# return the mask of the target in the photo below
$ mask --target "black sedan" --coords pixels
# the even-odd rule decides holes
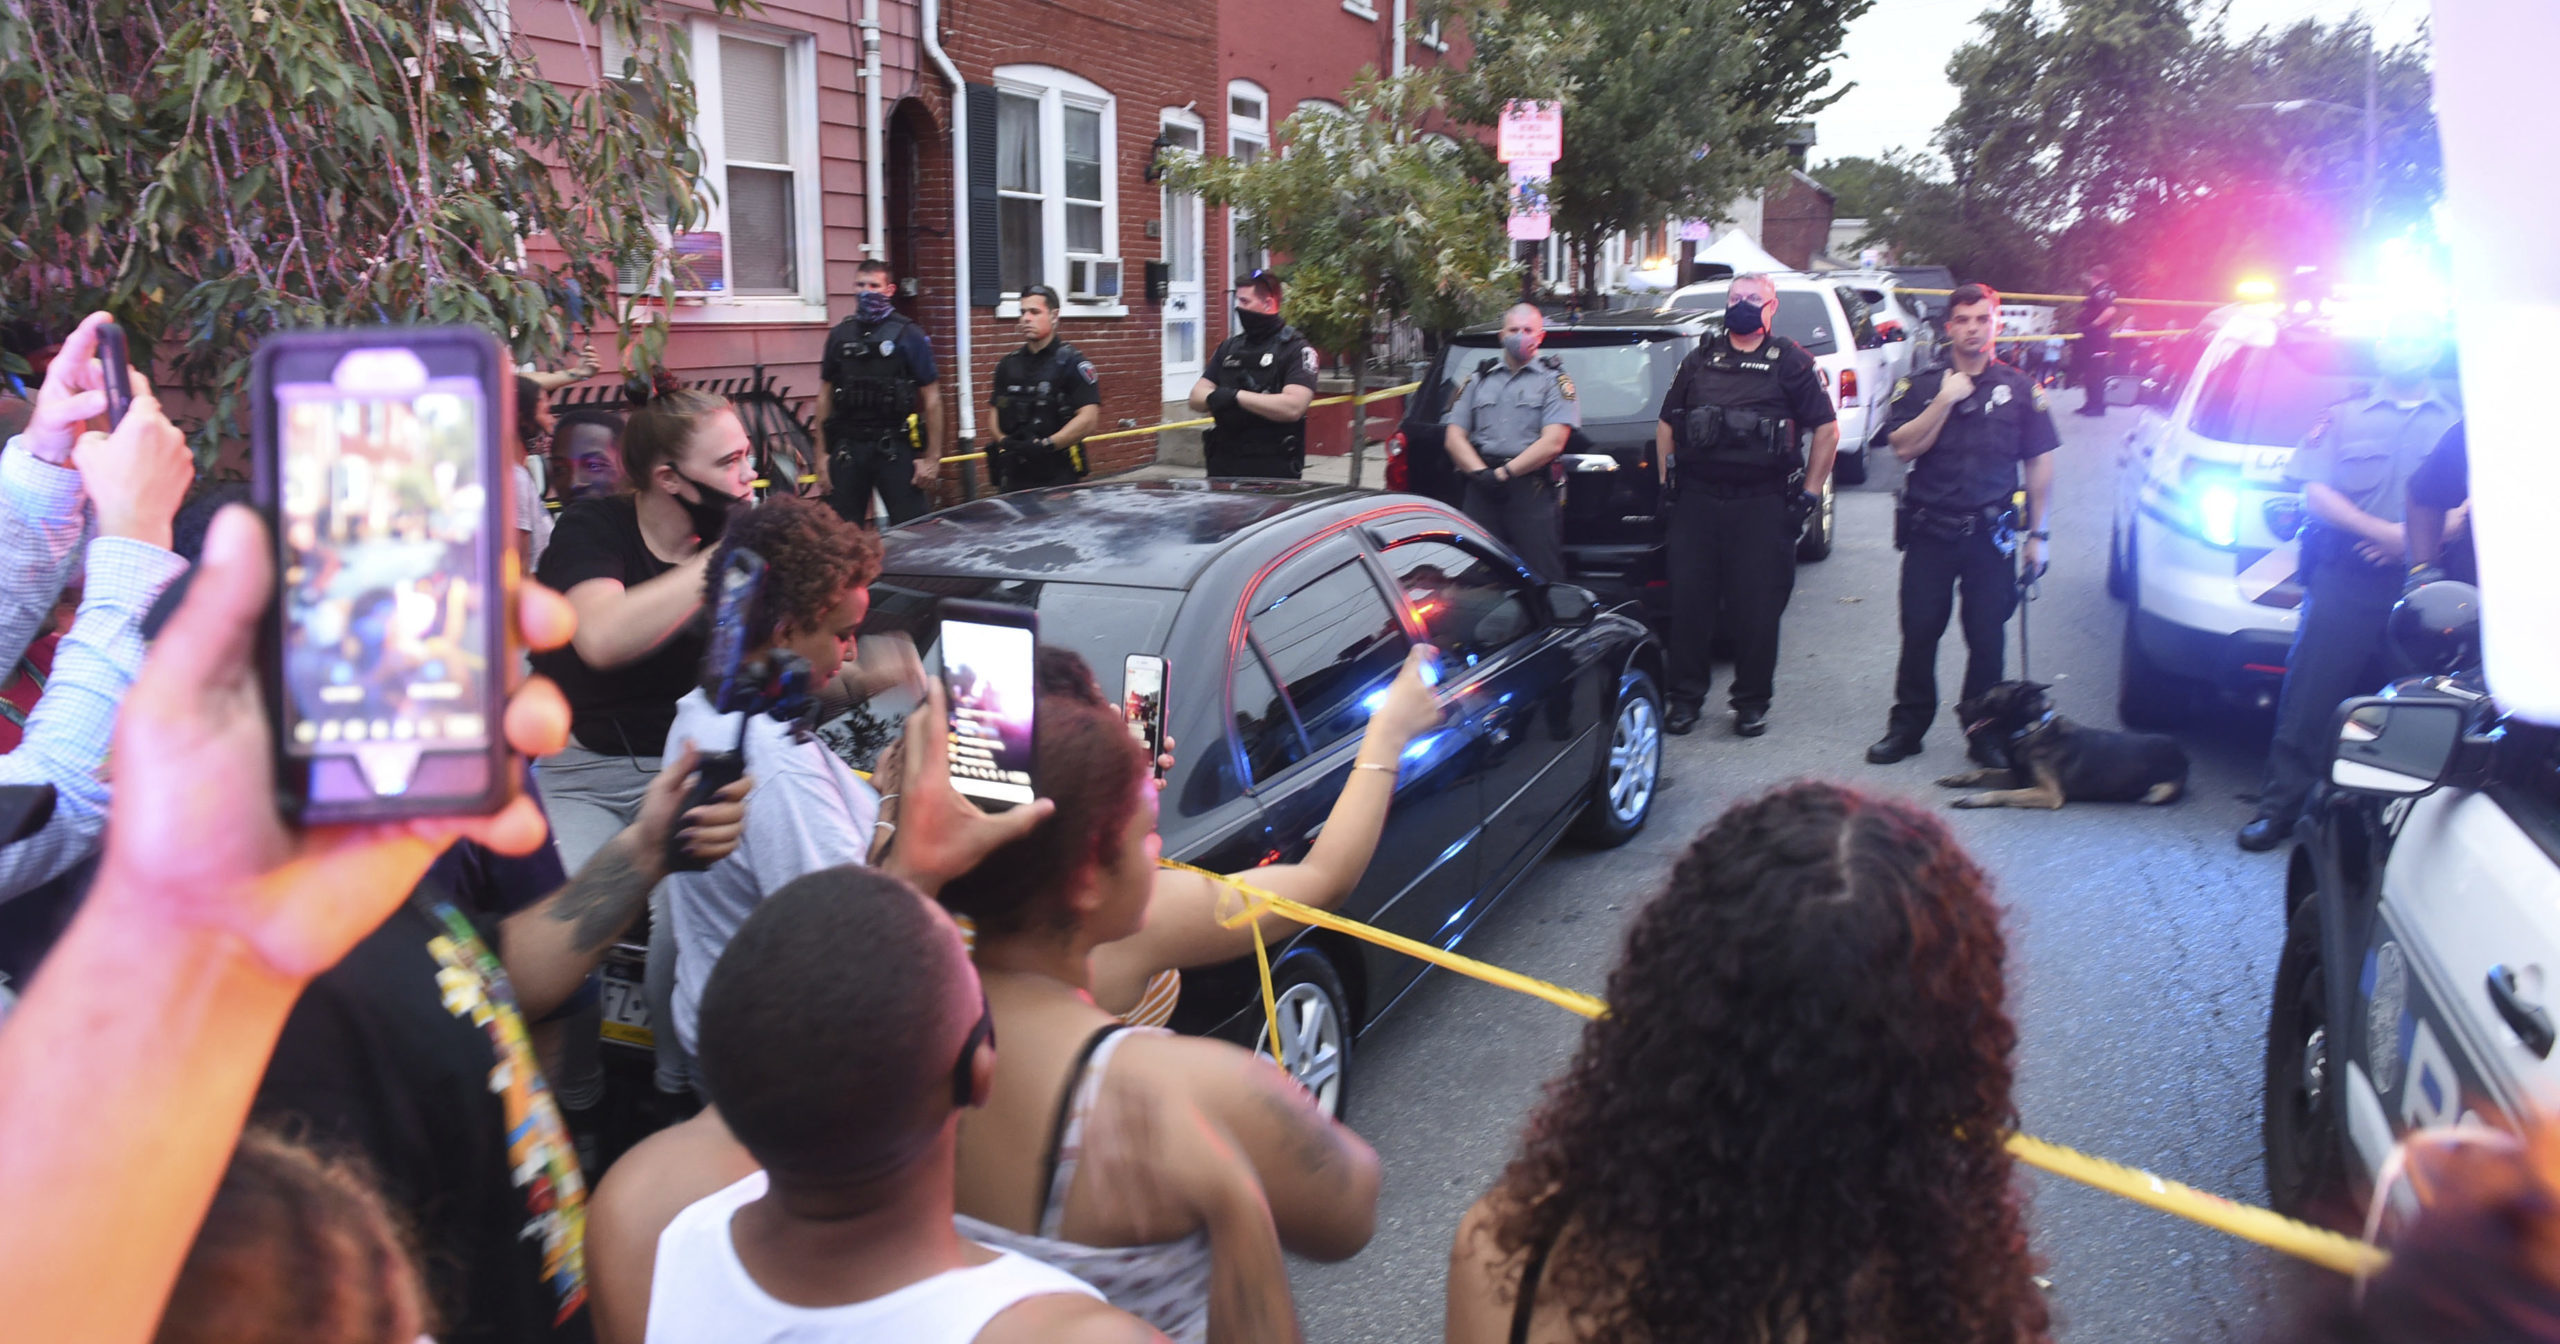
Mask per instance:
[[[1081,652],[1116,702],[1130,654],[1165,658],[1169,725],[1179,761],[1162,794],[1160,827],[1166,855],[1224,872],[1303,857],[1348,776],[1371,704],[1417,640],[1442,649],[1444,726],[1409,747],[1382,844],[1344,914],[1437,946],[1450,947],[1568,831],[1593,844],[1619,844],[1644,826],[1658,782],[1662,650],[1636,619],[1602,609],[1587,589],[1534,580],[1505,549],[1452,510],[1422,498],[1294,482],[1163,481],[1040,489],[962,505],[890,531],[867,631],[907,631],[934,668],[937,602],[950,596],[1034,607],[1043,640]],[[1330,1109],[1341,1108],[1353,1040],[1420,977],[1422,963],[1318,930],[1276,948],[1275,977],[1291,1068]],[[1177,1028],[1254,1041],[1263,1017],[1251,962],[1187,974]],[[839,727],[849,756],[886,740],[894,721],[887,714]]]

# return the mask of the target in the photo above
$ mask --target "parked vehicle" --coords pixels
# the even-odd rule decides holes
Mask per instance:
[[[2393,1146],[2411,1130],[2459,1124],[2506,1125],[2560,1084],[2552,1007],[2560,984],[2560,730],[2505,717],[2474,672],[2401,682],[2384,695],[2342,705],[2331,787],[2316,796],[2286,870],[2286,938],[2277,968],[2267,1044],[2264,1131],[2266,1170],[2275,1205],[2285,1211],[2352,1226]]]
[[[1772,277],[1780,298],[1771,330],[1799,343],[1815,358],[1840,420],[1840,460],[1836,470],[1842,485],[1863,485],[1867,475],[1869,441],[1885,421],[1896,376],[1891,370],[1897,357],[1876,327],[1873,314],[1855,286],[1824,276],[1783,272]],[[1722,281],[1682,288],[1670,298],[1669,308],[1722,313],[1728,284]]]
[[[1039,489],[961,505],[889,530],[866,633],[906,632],[938,672],[938,603],[953,597],[1033,607],[1043,640],[1080,652],[1115,702],[1129,654],[1163,657],[1169,727],[1179,758],[1161,793],[1160,831],[1166,856],[1225,872],[1303,857],[1349,775],[1370,707],[1417,640],[1440,648],[1445,726],[1410,746],[1378,853],[1342,913],[1435,946],[1452,947],[1568,832],[1590,844],[1618,845],[1644,828],[1659,780],[1662,650],[1640,621],[1604,610],[1586,588],[1538,579],[1480,529],[1433,501],[1306,482],[1156,481]],[[1350,1082],[1354,1044],[1420,976],[1424,963],[1319,930],[1275,946],[1273,975],[1293,1073],[1338,1114]],[[1258,979],[1250,961],[1186,973],[1175,1027],[1267,1048]],[[891,740],[910,705],[877,703],[822,731],[859,765]]]
[[[2271,707],[2282,680],[2302,604],[2294,526],[2301,516],[2300,494],[2283,483],[2292,454],[2324,410],[2372,386],[2371,339],[2341,332],[2334,317],[2287,314],[2272,305],[2235,305],[2215,310],[2167,348],[2152,371],[2108,380],[2108,402],[2144,408],[2119,447],[2107,589],[2129,605],[2121,652],[2119,715],[2127,727],[2163,729],[2179,726],[2206,700],[2221,698]],[[2460,404],[2451,350],[2435,373],[2440,396]]]
[[[1867,304],[1888,352],[1888,372],[1896,385],[1905,378],[1944,362],[1943,326],[1922,315],[1921,296],[1905,293],[1897,277],[1889,272],[1836,271],[1828,273],[1828,278],[1850,285]]]

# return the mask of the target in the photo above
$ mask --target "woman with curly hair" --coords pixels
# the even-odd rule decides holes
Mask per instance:
[[[2005,941],[1987,878],[1933,817],[1909,805],[1806,782],[1730,809],[1679,860],[1666,887],[1636,919],[1608,987],[1609,1014],[1587,1026],[1577,1055],[1530,1122],[1521,1154],[1461,1222],[1451,1260],[1447,1337],[1451,1344],[1714,1341],[1761,1344],[1909,1341],[1913,1344],[2026,1344],[2047,1334],[2009,1155],[2014,1028],[2004,1006]]]

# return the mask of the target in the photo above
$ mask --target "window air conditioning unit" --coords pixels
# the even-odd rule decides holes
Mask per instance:
[[[1122,264],[1120,258],[1068,258],[1068,297],[1073,300],[1118,302],[1123,293]]]

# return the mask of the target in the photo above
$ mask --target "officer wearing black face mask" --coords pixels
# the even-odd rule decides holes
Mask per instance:
[[[1669,483],[1665,556],[1673,603],[1666,732],[1685,735],[1698,723],[1711,680],[1710,651],[1720,613],[1728,623],[1735,657],[1731,697],[1736,735],[1752,738],[1764,732],[1772,697],[1781,618],[1792,593],[1798,541],[1832,469],[1839,433],[1836,413],[1811,354],[1769,328],[1779,302],[1775,284],[1765,275],[1741,275],[1729,284],[1724,332],[1704,340],[1683,362],[1663,403],[1656,434],[1657,456]]]
[[[1304,419],[1317,387],[1317,356],[1301,335],[1281,321],[1282,286],[1277,277],[1259,269],[1236,281],[1236,315],[1241,332],[1222,343],[1211,356],[1207,375],[1196,381],[1189,399],[1191,408],[1211,415],[1217,423],[1203,435],[1208,476],[1298,479],[1304,464]]]
[[[998,492],[1075,483],[1090,471],[1081,442],[1099,426],[1099,385],[1093,364],[1071,345],[1055,337],[1059,296],[1048,286],[1033,285],[1021,292],[1020,327],[1026,344],[1007,355],[994,367],[991,411],[1002,436],[988,447],[989,473]]]
[[[817,413],[827,445],[816,472],[819,489],[845,519],[866,527],[874,525],[872,498],[876,491],[893,525],[928,511],[946,439],[936,362],[928,335],[893,309],[894,276],[886,263],[867,259],[857,266],[857,312],[830,331],[821,361]]]

